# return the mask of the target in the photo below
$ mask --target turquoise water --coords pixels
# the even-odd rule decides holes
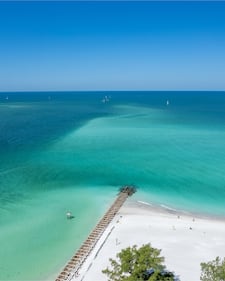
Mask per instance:
[[[225,159],[225,93],[207,92],[112,92],[110,102],[101,103],[102,98],[110,93],[94,92],[70,93],[0,93],[0,246],[0,280],[53,280],[56,274],[79,246],[115,197],[119,186],[132,183],[140,187],[132,199],[166,205],[172,208],[207,214],[225,216]],[[69,210],[76,216],[73,220],[67,221],[64,214]],[[166,107],[166,100],[171,102]]]

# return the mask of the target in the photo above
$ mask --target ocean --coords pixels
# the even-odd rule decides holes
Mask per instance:
[[[127,184],[136,184],[138,191],[131,200],[155,204],[178,210],[216,216],[225,217],[225,92],[172,92],[36,92],[0,93],[0,273],[0,280],[52,280],[84,240],[103,214],[114,200],[120,186]],[[74,216],[72,220],[66,220],[66,211],[71,211]]]

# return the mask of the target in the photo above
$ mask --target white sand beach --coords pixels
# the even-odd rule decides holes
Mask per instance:
[[[109,264],[109,258],[115,258],[117,253],[122,249],[132,245],[136,245],[140,246],[147,243],[151,243],[153,247],[162,249],[161,255],[165,257],[165,262],[167,269],[173,271],[179,276],[181,281],[200,281],[200,263],[214,259],[217,256],[224,257],[225,241],[225,221],[212,218],[207,218],[180,213],[167,209],[154,207],[138,202],[133,202],[128,200],[124,205],[106,230],[94,249],[80,270],[78,276],[73,278],[74,281],[107,281],[107,277],[102,272]]]

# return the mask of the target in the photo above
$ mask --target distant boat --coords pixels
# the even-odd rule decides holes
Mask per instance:
[[[103,100],[102,98],[102,103],[106,103],[110,101],[111,96],[104,96]]]
[[[167,107],[169,104],[169,100],[167,100],[166,103]]]

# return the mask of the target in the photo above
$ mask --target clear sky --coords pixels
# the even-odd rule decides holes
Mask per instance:
[[[225,90],[225,2],[105,2],[0,2],[0,91],[43,90]]]

